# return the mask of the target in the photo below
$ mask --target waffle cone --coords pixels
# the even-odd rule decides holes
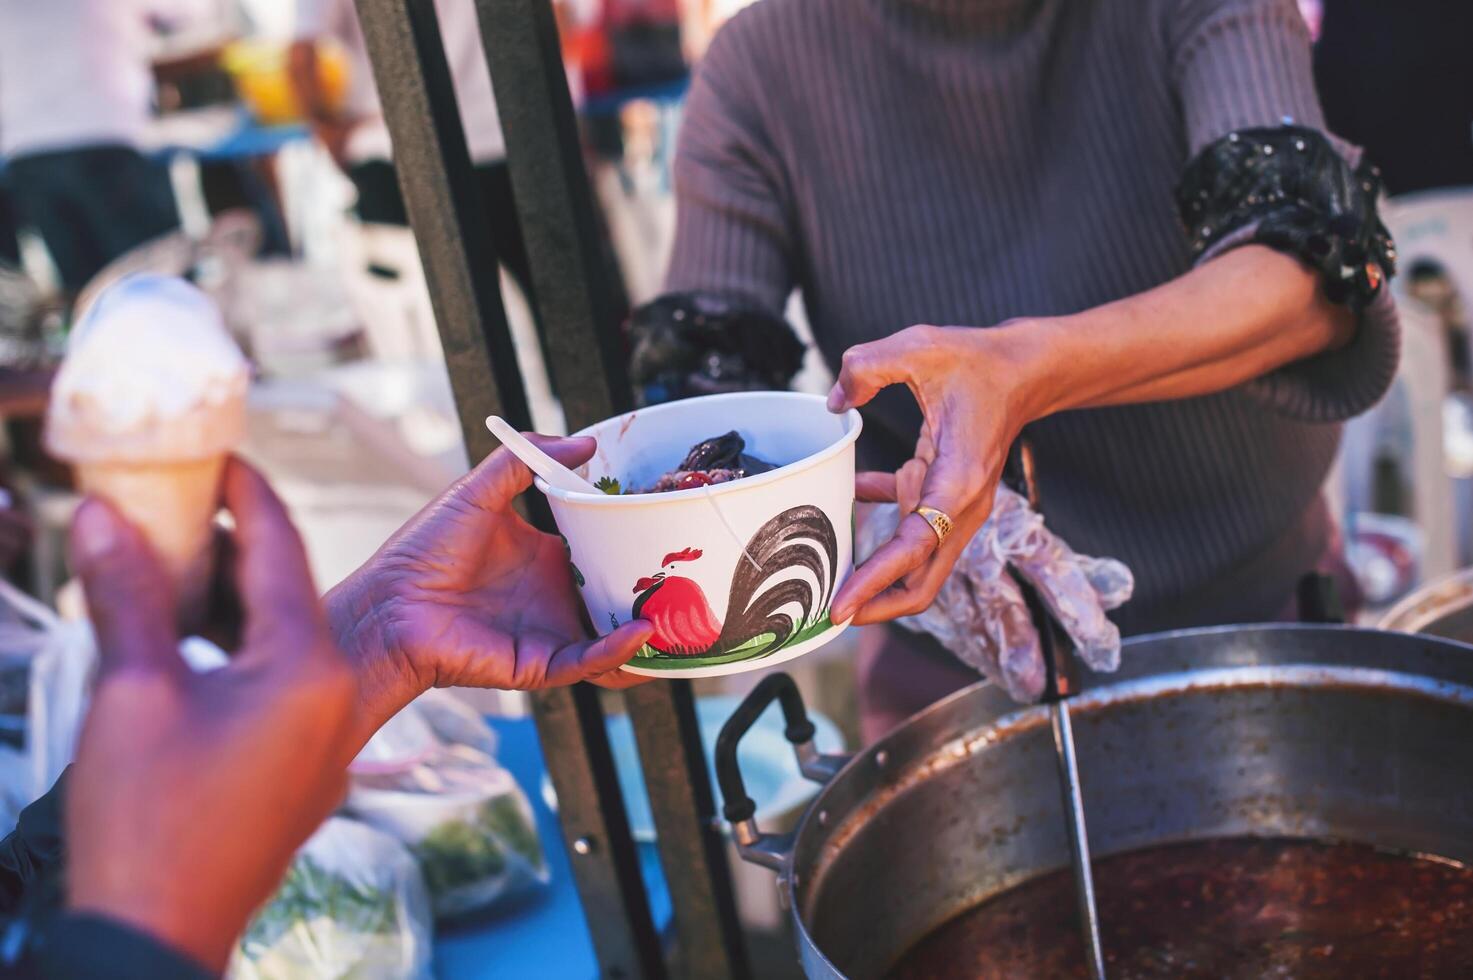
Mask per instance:
[[[179,461],[82,463],[77,466],[78,481],[83,492],[105,498],[146,536],[172,580],[181,610],[197,609],[208,595],[213,567],[213,519],[220,505],[220,483],[226,456],[218,455],[204,459]]]

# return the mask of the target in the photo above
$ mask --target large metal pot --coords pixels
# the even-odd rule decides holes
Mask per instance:
[[[1098,677],[1071,701],[1092,850],[1097,857],[1163,843],[1241,835],[1340,839],[1473,861],[1473,784],[1460,760],[1473,748],[1473,649],[1445,640],[1340,627],[1288,625],[1191,631],[1141,638],[1128,643],[1119,674]],[[1048,712],[1044,707],[1019,708],[991,686],[974,685],[928,708],[853,758],[817,755],[796,689],[783,674],[766,678],[724,728],[717,749],[718,778],[743,858],[773,868],[790,911],[802,965],[809,977],[878,977],[933,927],[1023,881],[1068,865]],[[791,835],[764,834],[752,821],[735,756],[741,732],[777,696],[805,774],[826,784]]]

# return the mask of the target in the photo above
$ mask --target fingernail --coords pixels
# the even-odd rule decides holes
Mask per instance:
[[[116,525],[113,517],[106,507],[97,501],[88,499],[82,503],[75,514],[71,536],[79,558],[86,560],[96,559],[106,554],[113,548],[116,538]]]
[[[584,436],[575,437],[569,436],[550,437],[544,445],[545,450],[554,450],[567,452],[571,454],[587,451],[591,453],[597,444],[595,438]]]
[[[832,413],[839,413],[845,411],[845,395],[842,387],[836,384],[831,390],[827,399],[827,409]]]

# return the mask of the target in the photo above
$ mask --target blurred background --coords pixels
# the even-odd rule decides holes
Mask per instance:
[[[424,280],[392,163],[392,150],[351,0],[65,0],[41,16],[0,13],[0,311],[0,364],[4,369],[9,493],[37,524],[33,549],[13,554],[16,582],[46,603],[62,584],[61,538],[75,500],[64,472],[40,453],[38,434],[46,380],[62,349],[71,318],[103,285],[137,269],[189,275],[216,298],[256,368],[248,453],[281,490],[306,538],[320,589],[327,589],[367,558],[385,537],[466,469],[467,463]],[[669,166],[690,68],[723,19],[740,4],[727,0],[561,0],[556,5],[569,81],[584,131],[589,172],[603,210],[608,250],[631,308],[657,295],[673,235],[674,209]],[[539,431],[564,433],[562,413],[550,390],[527,293],[529,280],[504,162],[504,146],[471,0],[435,0],[463,122],[502,266],[501,286]],[[825,392],[831,379],[812,351],[798,387]],[[802,306],[795,295],[790,314],[802,329]],[[517,710],[519,698],[505,695],[500,710]]]
[[[328,590],[468,467],[435,323],[352,0],[70,0],[0,3],[0,566],[13,589],[0,591],[0,809],[13,817],[68,762],[87,687],[88,643],[70,624],[85,617],[64,563],[66,529],[79,499],[66,468],[43,454],[40,437],[48,387],[74,320],[104,286],[136,270],[189,276],[216,300],[254,368],[245,455],[269,476],[303,534],[319,589]],[[368,773],[356,775],[347,817],[335,817],[307,844],[278,896],[250,928],[230,972],[239,977],[419,976],[429,958],[428,918],[406,900],[400,844],[410,848],[430,889],[437,926],[432,965],[437,976],[582,976],[597,972],[562,839],[525,694],[457,691],[470,716],[439,700],[416,704],[366,752]],[[554,6],[607,248],[629,309],[658,294],[675,228],[670,165],[690,70],[719,24],[740,5],[729,0],[560,0]],[[465,132],[498,256],[500,283],[537,430],[561,434],[565,421],[548,383],[473,0],[434,0]],[[851,641],[806,659],[798,671],[817,711],[823,749],[857,744]],[[670,919],[632,734],[619,698],[610,696],[611,737],[658,920]],[[793,818],[812,795],[778,729],[749,739],[760,758],[750,768],[768,826]],[[745,920],[760,936],[781,921],[771,875],[733,860]],[[698,687],[706,745],[754,679]],[[398,918],[400,934],[375,954],[354,901]],[[797,386],[823,392],[831,382],[815,352]],[[434,765],[413,764],[427,743],[441,744]],[[334,880],[332,888],[305,889],[314,874]],[[790,969],[791,956],[776,954],[774,970]],[[796,296],[791,321],[805,331]]]

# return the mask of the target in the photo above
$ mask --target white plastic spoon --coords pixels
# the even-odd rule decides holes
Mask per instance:
[[[567,492],[601,494],[598,488],[541,450],[501,417],[492,415],[486,418],[485,423],[488,428],[502,443],[511,452],[549,485]]]

